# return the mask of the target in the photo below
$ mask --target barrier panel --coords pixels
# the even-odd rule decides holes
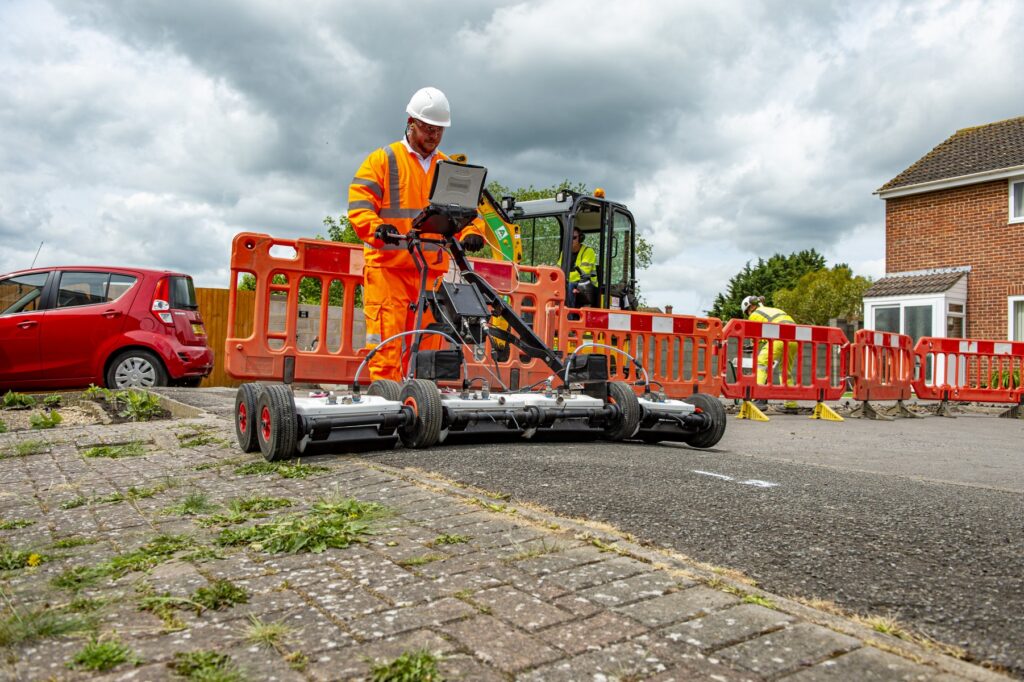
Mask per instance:
[[[917,342],[914,352],[917,371],[912,384],[917,397],[928,400],[1015,403],[1024,402],[1024,389],[1021,382],[1024,365],[1024,342],[927,337],[922,337]]]
[[[793,324],[773,324],[734,318],[725,326],[719,351],[719,372],[722,377],[722,393],[726,398],[749,400],[812,400],[818,402],[840,398],[845,389],[847,370],[847,338],[839,328]],[[768,348],[765,383],[758,383],[757,368],[757,357],[761,349]]]
[[[718,396],[721,391],[721,380],[716,355],[716,342],[721,338],[722,324],[719,319],[632,311],[613,311],[584,308],[578,311],[566,309],[563,313],[558,338],[566,340],[562,347],[571,352],[582,343],[593,342],[618,348],[642,363],[656,389],[660,387],[670,398],[684,398],[698,392]],[[583,352],[606,353],[609,357],[610,379],[622,381],[635,381],[644,377],[636,365],[620,354],[596,348]]]
[[[911,338],[906,335],[864,329],[856,332],[854,341],[849,347],[849,373],[853,381],[853,398],[860,401],[879,400],[905,400],[911,398],[911,384],[913,379],[914,357]]]
[[[287,240],[256,233],[240,233],[233,239],[227,328],[234,331],[236,318],[252,317],[252,331],[246,337],[229,333],[225,342],[225,368],[233,378],[247,380],[287,380],[300,382],[350,384],[367,351],[363,348],[366,329],[360,328],[362,308],[355,306],[363,285],[363,246],[311,239]],[[507,262],[472,259],[475,271],[506,297],[515,311],[550,346],[555,340],[565,292],[564,275],[559,268],[516,266]],[[493,373],[496,367],[503,382],[521,386],[545,379],[552,373],[545,364],[508,347],[503,359],[494,361],[489,353],[479,360],[466,353],[471,378],[482,377],[494,383]],[[255,295],[237,290],[238,278],[246,273],[255,279]],[[302,289],[320,293],[319,306],[299,304]],[[316,328],[306,333],[299,332],[312,307]],[[368,381],[365,368],[360,381]]]

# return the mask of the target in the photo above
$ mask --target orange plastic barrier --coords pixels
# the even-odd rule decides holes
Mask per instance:
[[[361,313],[354,304],[362,285],[363,246],[322,240],[287,240],[256,233],[239,233],[232,242],[231,281],[234,285],[243,273],[255,277],[255,290],[252,333],[245,338],[233,337],[239,299],[235,285],[230,289],[225,369],[233,377],[246,380],[280,380],[287,376],[297,382],[351,384],[357,369],[366,353],[360,328]],[[514,266],[510,263],[473,259],[474,269],[500,293],[507,295],[512,307],[550,347],[555,338],[565,290],[563,273],[558,268]],[[541,361],[525,357],[512,347],[506,360],[497,363],[502,380],[520,386],[542,380],[552,373]],[[321,293],[317,328],[312,335],[314,342],[299,343],[299,319],[311,311],[299,308],[299,292],[302,287],[318,286]],[[467,351],[467,362],[471,377],[483,377],[493,384],[494,365],[488,352],[486,361],[475,361]],[[369,380],[365,368],[360,381]]]
[[[910,398],[914,366],[914,358],[911,338],[906,335],[864,329],[856,332],[854,342],[849,347],[849,373],[853,381],[853,398],[860,401],[881,400],[905,400]]]
[[[946,338],[921,337],[914,348],[918,372],[912,384],[916,395],[922,399],[1014,403],[1024,402],[1024,388],[1021,381],[1024,370],[1024,342]]]
[[[719,396],[722,382],[716,357],[716,342],[721,338],[722,324],[719,319],[643,312],[601,310],[585,308],[579,311],[564,309],[559,330],[559,339],[565,339],[564,349],[571,351],[583,343],[593,342],[618,348],[642,363],[650,380],[672,398],[684,398],[696,392]],[[610,378],[614,380],[635,381],[644,377],[635,364],[620,354],[594,347],[583,352],[605,353],[609,356]]]
[[[355,344],[355,295],[362,285],[363,252],[361,246],[321,240],[290,240],[276,239],[266,234],[240,233],[233,239],[231,261],[231,288],[229,300],[228,335],[225,348],[226,370],[235,378],[249,380],[289,378],[304,382],[347,383],[353,377],[363,355]],[[299,290],[303,280],[319,283],[321,296],[316,347],[299,347],[297,336],[299,313]],[[233,338],[238,301],[236,283],[242,273],[255,277],[254,320],[252,333],[246,338]],[[331,312],[331,295],[340,298],[341,319]],[[326,339],[339,338],[337,347],[331,348]]]
[[[835,400],[841,397],[845,387],[848,339],[839,328],[807,325],[762,323],[735,318],[728,322],[722,334],[722,346],[718,353],[723,395],[728,398],[749,400],[764,399],[801,400]],[[763,342],[770,347],[766,365],[774,371],[768,371],[765,384],[757,383],[757,356]],[[791,361],[789,352],[783,351],[776,357],[774,341],[786,341],[786,348],[796,345],[795,359]],[[791,377],[789,386],[782,378]],[[776,379],[776,364],[781,376]]]

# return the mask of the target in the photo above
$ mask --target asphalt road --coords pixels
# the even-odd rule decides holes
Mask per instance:
[[[779,415],[766,424],[730,419],[726,434],[715,450],[701,451],[678,445],[512,442],[442,446],[426,451],[394,450],[361,455],[372,460],[438,472],[453,479],[541,504],[558,513],[608,522],[638,538],[671,548],[692,558],[741,571],[771,593],[826,599],[857,613],[888,616],[924,635],[965,648],[973,661],[989,661],[1024,679],[1024,462],[1024,421],[981,416],[876,422],[861,420],[832,423]]]

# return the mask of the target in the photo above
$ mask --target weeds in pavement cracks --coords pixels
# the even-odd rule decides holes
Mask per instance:
[[[50,546],[54,549],[68,549],[80,546],[88,545],[97,543],[98,539],[78,536],[70,536],[58,539]]]
[[[225,513],[211,515],[196,519],[197,524],[204,527],[215,525],[238,525],[252,518],[263,518],[267,516],[266,512],[293,506],[293,502],[285,498],[275,498],[253,495],[230,500],[227,505],[227,509]]]
[[[184,432],[175,434],[182,447],[191,448],[199,447],[205,445],[213,444],[226,447],[230,445],[227,440],[212,435],[213,427],[198,425],[192,425]]]
[[[180,500],[178,504],[164,509],[161,513],[166,515],[189,516],[196,516],[208,513],[214,510],[217,506],[210,502],[207,494],[200,491],[194,491],[189,493]]]
[[[0,589],[0,593],[7,605],[10,616],[0,622],[0,647],[11,647],[45,638],[68,634],[93,631],[96,623],[91,619],[78,614],[70,614],[59,608],[52,608],[46,605],[28,612],[21,612],[11,601],[6,592]]]
[[[10,520],[0,521],[0,530],[11,530],[30,526],[35,524],[35,520],[21,519],[12,519]]]
[[[402,654],[390,662],[381,662],[373,664],[370,679],[374,682],[442,682],[443,678],[437,666],[440,661],[439,657],[424,649]]]
[[[319,553],[328,548],[345,548],[355,542],[363,542],[361,536],[371,533],[371,522],[388,516],[391,512],[379,504],[360,502],[354,499],[337,499],[325,498],[313,504],[309,512],[288,515],[280,519],[239,529],[223,529],[215,541],[222,546],[245,545],[255,550],[270,553],[295,553],[306,552]]]
[[[32,551],[11,549],[2,542],[0,542],[0,570],[17,570],[30,567],[34,567],[46,562],[49,559],[45,556]]]
[[[248,642],[261,647],[275,650],[289,665],[293,669],[303,672],[308,664],[308,657],[301,650],[288,651],[285,645],[285,641],[292,629],[280,622],[265,623],[255,615],[249,615],[249,623],[245,632],[245,637]]]
[[[193,680],[197,682],[242,682],[245,678],[229,655],[210,650],[200,650],[185,653],[181,652],[175,654],[173,659],[168,665],[174,672],[188,680]]]
[[[438,561],[442,561],[446,558],[444,555],[434,554],[426,554],[418,556],[401,559],[396,562],[400,567],[409,568],[424,565]]]
[[[131,457],[140,456],[145,454],[144,442],[140,441],[129,441],[131,442],[121,444],[101,445],[89,447],[82,452],[82,456],[86,458],[107,458],[116,459],[126,457]]]
[[[11,449],[0,454],[0,459],[5,459],[11,457],[24,457],[39,454],[48,451],[49,446],[45,441],[39,440],[25,440],[15,444]]]
[[[150,498],[163,491],[177,487],[179,483],[174,479],[169,479],[164,482],[151,487],[137,488],[133,486],[124,492],[117,491],[103,496],[86,497],[81,494],[60,504],[60,508],[67,510],[90,504],[96,504],[117,503],[126,501]]]
[[[177,553],[184,550],[197,548],[197,544],[194,538],[182,535],[160,535],[134,550],[116,555],[110,560],[90,566],[79,566],[68,569],[52,579],[51,584],[55,587],[75,592],[97,583],[104,578],[117,579],[132,571],[143,571],[170,560]]]
[[[71,662],[67,664],[69,668],[87,670],[95,672],[106,672],[124,663],[129,663],[136,665],[141,662],[132,649],[118,640],[116,636],[104,639],[94,637],[80,650],[76,653]]]
[[[298,460],[294,460],[295,463],[258,461],[241,465],[235,468],[234,473],[241,475],[268,475],[276,473],[284,478],[295,479],[303,479],[318,473],[323,473],[331,470],[327,467],[303,464]]]
[[[428,543],[429,546],[448,545],[454,545],[467,543],[472,539],[469,537],[457,534],[443,534]]]

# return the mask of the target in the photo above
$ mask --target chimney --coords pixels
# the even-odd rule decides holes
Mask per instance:
[[[671,305],[666,305],[665,307],[665,311],[668,315],[673,313],[673,306]]]

